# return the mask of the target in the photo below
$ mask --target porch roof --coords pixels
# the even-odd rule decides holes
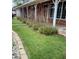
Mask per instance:
[[[40,3],[42,3],[48,1],[53,1],[51,0],[32,0],[30,1],[25,3],[19,6],[15,7],[15,9],[27,6],[34,5]],[[62,1],[67,1],[65,0],[59,0]]]
[[[16,7],[15,9],[23,7],[32,5],[44,2],[48,1],[50,0],[34,0],[27,2],[21,5]]]

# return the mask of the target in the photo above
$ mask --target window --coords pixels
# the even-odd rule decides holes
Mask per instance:
[[[50,17],[53,17],[54,15],[54,5],[52,3],[50,10]]]
[[[58,5],[57,14],[57,18],[61,18],[60,17],[64,19],[65,19],[66,15],[66,2],[63,2],[63,6],[61,1]],[[63,9],[62,10],[62,8],[63,8]],[[62,13],[62,14],[61,15],[61,13]]]
[[[64,2],[63,6],[62,17],[64,20],[66,17],[66,2]]]
[[[58,5],[57,12],[57,18],[60,18],[61,11],[62,5],[61,1]]]

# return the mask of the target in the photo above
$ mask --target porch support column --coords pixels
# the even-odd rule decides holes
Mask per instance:
[[[28,18],[28,6],[26,7],[27,13],[27,20]]]
[[[22,6],[22,16],[24,19],[24,10]]]
[[[57,26],[56,25],[56,21],[57,13],[58,1],[59,0],[55,0],[54,5],[54,14],[53,23],[53,27]]]
[[[34,5],[35,9],[35,22],[37,19],[37,5]]]
[[[22,19],[23,17],[23,7],[22,9]]]
[[[46,22],[48,23],[49,15],[49,11],[50,5],[48,5],[47,12],[47,18]]]

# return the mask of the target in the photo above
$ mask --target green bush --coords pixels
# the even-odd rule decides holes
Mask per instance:
[[[39,30],[40,33],[47,35],[57,34],[57,29],[55,27],[51,28],[53,27],[44,26],[42,27],[40,27]]]
[[[16,17],[18,21],[19,20],[22,21],[24,23],[26,23],[26,19],[20,17]]]
[[[26,19],[24,18],[23,17],[21,21],[26,24]]]
[[[22,18],[17,16],[16,18],[21,21]]]
[[[40,24],[33,24],[33,30],[38,30],[40,26]]]
[[[26,24],[26,21],[25,20],[21,21]]]
[[[32,27],[33,23],[31,22],[29,22],[28,25],[30,27]]]
[[[26,23],[28,25],[31,23],[27,20]]]

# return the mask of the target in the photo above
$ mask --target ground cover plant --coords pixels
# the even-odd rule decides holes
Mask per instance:
[[[58,33],[56,28],[54,27],[47,26],[43,26],[39,28],[39,32],[42,34],[48,35],[57,34]]]

